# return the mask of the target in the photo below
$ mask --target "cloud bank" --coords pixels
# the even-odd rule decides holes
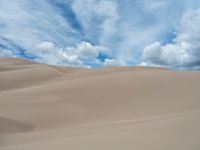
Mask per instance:
[[[28,53],[34,56],[35,56],[35,60],[43,63],[64,65],[71,66],[77,66],[88,67],[93,66],[93,67],[112,65],[120,65],[119,63],[117,64],[112,61],[117,61],[113,59],[109,59],[109,51],[106,47],[98,45],[93,45],[90,43],[84,41],[79,44],[78,44],[73,47],[60,48],[56,46],[55,45],[55,44],[51,42],[44,42],[36,46],[37,51],[33,50],[28,50]],[[100,58],[101,54],[104,54],[106,57],[104,62],[103,58]],[[107,62],[110,61],[108,65]]]
[[[147,46],[146,47],[143,52],[142,60],[142,64],[145,65],[158,65],[171,67],[176,68],[200,68],[200,9],[196,10],[191,10],[185,13],[181,19],[179,26],[177,28],[176,37],[171,41],[173,42],[162,45],[160,42],[156,42]]]

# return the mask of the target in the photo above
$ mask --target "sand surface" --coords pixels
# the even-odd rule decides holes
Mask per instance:
[[[0,59],[0,150],[200,150],[200,72],[196,71],[175,71],[159,68],[131,67],[106,68],[98,69],[89,69],[51,66],[20,59]]]

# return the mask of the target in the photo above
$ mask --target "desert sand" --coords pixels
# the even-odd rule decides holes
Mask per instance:
[[[0,59],[0,150],[200,150],[200,72],[196,71],[177,71],[160,68],[130,67],[115,67],[96,69],[89,69],[65,67],[59,67],[41,64],[26,60],[9,58],[7,59]]]

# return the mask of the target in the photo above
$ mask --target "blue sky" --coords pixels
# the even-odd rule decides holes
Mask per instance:
[[[200,69],[200,1],[198,0],[106,0],[16,0],[0,0],[0,57],[21,57],[31,59],[39,62],[58,65],[92,67],[115,66],[143,65],[144,66],[163,66],[173,68]]]

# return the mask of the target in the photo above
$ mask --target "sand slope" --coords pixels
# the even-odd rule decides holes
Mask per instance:
[[[123,150],[134,150],[132,149],[143,150],[149,149],[158,150],[196,150],[200,149],[200,132],[199,128],[200,124],[200,72],[190,71],[173,71],[160,68],[129,67],[90,69],[63,67],[58,67],[40,64],[25,60],[15,59],[2,59],[0,62],[0,150],[41,150],[48,149],[52,150],[56,149],[71,150]]]

